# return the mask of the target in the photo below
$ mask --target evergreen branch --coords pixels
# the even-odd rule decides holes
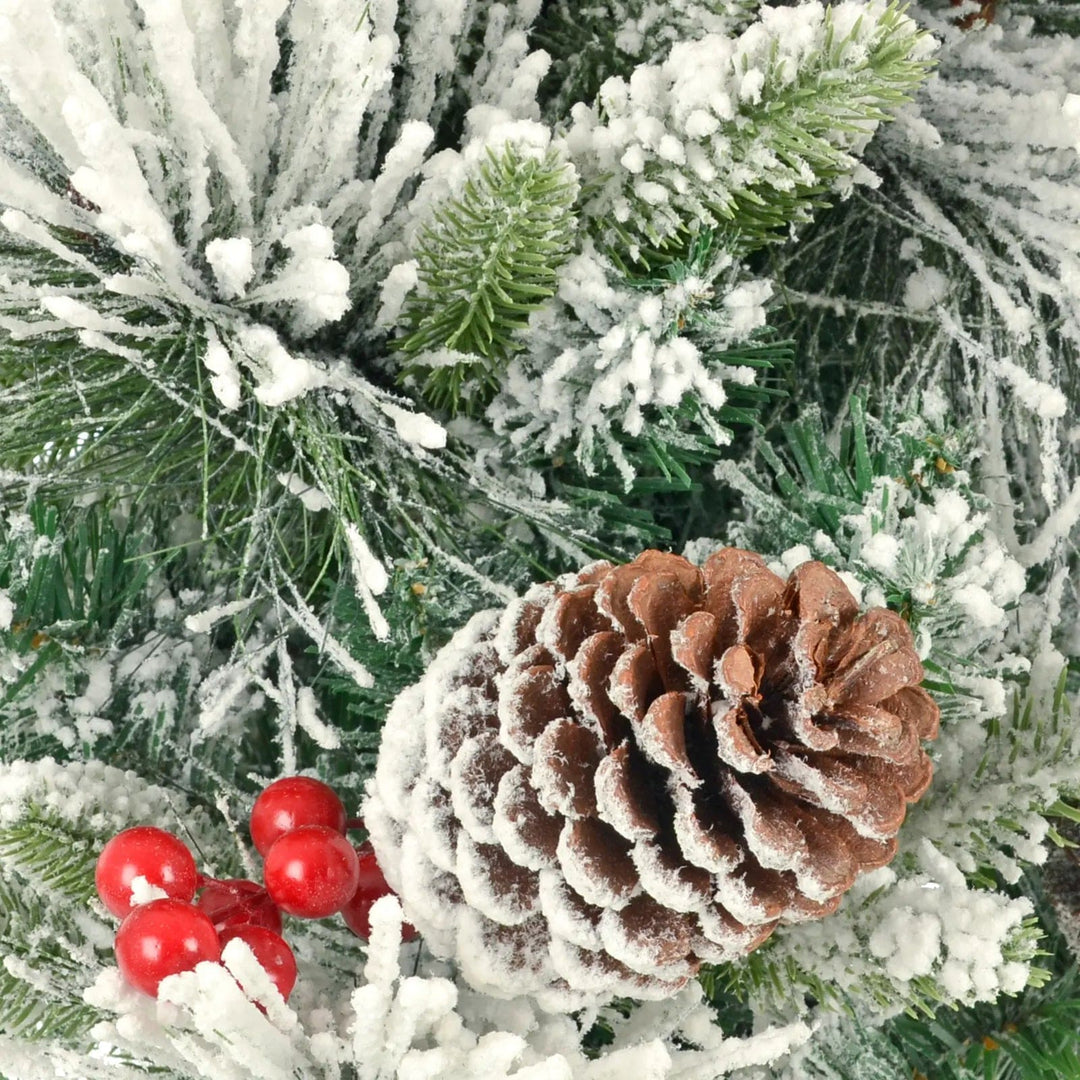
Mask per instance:
[[[35,891],[59,896],[76,904],[84,905],[94,893],[94,867],[102,839],[94,833],[76,827],[56,817],[32,808],[18,820],[0,828],[0,863],[7,873],[13,873],[33,885]]]
[[[845,519],[862,512],[883,478],[903,485],[917,503],[932,501],[935,491],[956,485],[956,477],[975,459],[976,434],[968,429],[935,428],[908,415],[876,419],[868,416],[865,395],[855,394],[849,398],[847,415],[833,437],[825,431],[820,407],[803,406],[796,420],[779,424],[780,449],[764,438],[755,447],[775,486],[771,491],[749,481],[732,466],[721,464],[717,475],[743,493],[755,513],[751,532],[767,548],[779,550],[805,542],[820,531],[843,548]]]
[[[717,485],[709,474],[730,451],[733,427],[757,428],[761,409],[785,393],[778,384],[793,358],[789,342],[772,340],[765,333],[742,345],[707,352],[712,369],[753,367],[772,377],[772,383],[729,383],[729,400],[720,408],[710,408],[695,395],[688,395],[676,406],[654,405],[647,409],[648,420],[641,434],[633,435],[612,426],[607,441],[595,443],[595,453],[583,462],[568,452],[545,458],[531,457],[527,463],[543,472],[553,495],[575,508],[598,510],[601,533],[621,556],[632,557],[642,546],[669,545],[680,548],[693,538],[713,532],[728,508],[735,508],[729,492]],[[707,351],[707,338],[698,337],[691,317],[683,331]]]
[[[137,529],[132,518],[113,517],[108,506],[101,503],[68,511],[61,522],[61,509],[35,497],[23,515],[0,522],[0,587],[6,591],[13,608],[10,644],[24,654],[40,647],[50,638],[84,646],[105,641],[120,625],[129,626],[146,603],[152,569],[162,569],[139,557],[146,540],[143,521]]]
[[[809,221],[830,191],[849,186],[858,168],[858,158],[875,129],[909,98],[928,73],[927,38],[897,5],[827,8],[807,3],[794,9],[763,9],[762,20],[734,41],[716,36],[688,46],[676,46],[666,63],[654,69],[647,96],[638,101],[633,84],[608,82],[594,110],[576,114],[569,143],[579,149],[586,185],[596,185],[583,214],[598,242],[627,273],[647,272],[684,252],[701,224],[717,230],[723,239],[717,250],[741,255],[786,236],[791,227]],[[790,52],[789,33],[795,20],[817,45],[801,53]],[[638,139],[644,115],[665,135]],[[729,101],[732,115],[710,112],[713,100]],[[715,83],[709,96],[700,84],[707,71]],[[698,110],[685,107],[692,83],[692,100],[704,103]]]
[[[460,196],[440,206],[419,234],[415,251],[421,290],[407,299],[402,316],[408,333],[398,345],[406,355],[403,377],[424,376],[423,392],[428,401],[453,413],[475,411],[496,392],[507,358],[521,346],[515,337],[526,327],[529,315],[554,294],[558,270],[571,254],[575,219],[573,207],[578,191],[574,173],[554,150],[537,159],[508,144],[498,153],[489,148],[486,157],[466,183]]]

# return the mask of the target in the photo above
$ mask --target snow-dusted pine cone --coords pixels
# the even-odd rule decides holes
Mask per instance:
[[[907,623],[885,608],[862,613],[839,576],[819,562],[804,563],[784,582],[750,552],[729,548],[712,555],[701,570],[679,556],[649,550],[627,566],[601,563],[535,588],[504,611],[480,613],[442,650],[421,682],[402,693],[390,714],[365,813],[379,859],[407,914],[436,952],[456,958],[468,981],[495,995],[536,994],[551,1008],[563,1009],[611,995],[665,997],[693,975],[703,961],[728,961],[761,945],[778,923],[813,919],[833,911],[859,872],[890,861],[907,805],[926,791],[932,766],[919,741],[936,735],[939,709],[919,684],[924,674]]]

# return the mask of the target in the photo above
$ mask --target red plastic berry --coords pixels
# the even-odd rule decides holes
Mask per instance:
[[[342,909],[343,920],[356,935],[365,940],[370,937],[370,910],[375,901],[392,892],[379,866],[372,846],[366,842],[357,849],[359,869],[358,887],[353,896]],[[416,930],[410,923],[402,923],[402,940],[408,942],[419,936]]]
[[[99,856],[96,867],[95,880],[98,894],[106,908],[114,915],[124,918],[132,909],[131,883],[136,876],[143,876],[150,884],[160,887],[173,899],[189,903],[194,896],[198,876],[194,859],[185,844],[172,834],[153,826],[138,826],[121,832],[108,841]]]
[[[199,895],[197,906],[212,922],[219,933],[227,929],[239,926],[259,926],[278,934],[282,933],[282,919],[279,911],[264,888],[255,882],[243,878],[209,882]]]
[[[359,873],[357,856],[349,841],[340,833],[324,825],[307,825],[294,830],[280,837],[267,853],[264,868],[264,878],[267,890],[274,903],[286,913],[303,918],[322,918],[339,911],[355,892]]]
[[[193,969],[200,961],[216,961],[220,959],[221,947],[218,935],[209,919],[192,904],[174,899],[159,899],[134,908],[121,925],[116,935],[115,954],[121,973],[133,987],[151,996],[156,996],[160,982],[168,975]]]
[[[236,937],[248,943],[256,959],[268,974],[283,999],[287,1000],[296,981],[297,969],[294,955],[290,947],[280,935],[260,926],[248,925],[232,927],[223,931],[220,936],[222,947]]]
[[[344,834],[347,818],[345,809],[339,797],[329,786],[317,780],[304,777],[286,777],[271,783],[257,798],[251,814],[250,831],[255,848],[265,857],[276,840],[281,836],[298,828],[310,825],[322,825]]]

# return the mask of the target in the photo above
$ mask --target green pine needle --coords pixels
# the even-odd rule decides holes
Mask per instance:
[[[420,377],[424,395],[431,403],[452,413],[473,412],[494,396],[507,359],[522,346],[516,337],[527,325],[529,316],[554,294],[558,271],[572,252],[578,186],[573,172],[555,150],[540,158],[525,155],[509,143],[501,152],[489,151],[459,197],[444,203],[420,232],[416,247],[421,288],[406,301],[402,319],[408,331],[398,347],[406,354],[402,378]]]
[[[1035,874],[1025,882],[1024,892],[1036,899],[1041,918],[1050,928],[1049,972],[1017,996],[1001,996],[997,1001],[966,1008],[939,1010],[929,1022],[904,1015],[888,1024],[883,1032],[909,1062],[910,1075],[936,1080],[1080,1080],[1080,966],[1054,928],[1054,917]],[[848,1076],[862,1080],[862,1072],[853,1071]]]

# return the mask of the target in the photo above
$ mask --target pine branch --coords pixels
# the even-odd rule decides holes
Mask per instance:
[[[423,378],[423,395],[435,405],[452,413],[476,411],[496,392],[507,358],[521,347],[516,337],[527,325],[529,315],[554,294],[558,269],[570,255],[575,221],[573,206],[578,191],[573,172],[554,150],[539,158],[527,155],[508,143],[499,154],[490,149],[474,175],[467,180],[461,195],[436,209],[432,221],[421,229],[416,245],[421,290],[408,298],[402,316],[408,332],[399,346],[406,356],[403,377]]]
[[[577,112],[568,138],[590,193],[583,214],[597,240],[628,273],[646,272],[685,251],[701,225],[718,230],[723,239],[717,250],[740,255],[784,238],[792,227],[810,220],[830,191],[850,187],[864,147],[880,123],[908,99],[929,72],[928,39],[896,5],[828,8],[808,3],[794,8],[764,9],[760,21],[735,41],[716,36],[690,46],[677,46],[665,63],[652,69],[653,78],[639,100],[633,84],[613,80],[606,84],[594,109]],[[797,29],[814,40],[814,47],[795,53],[788,38]],[[664,136],[637,137],[645,116]],[[709,101],[729,101],[733,115],[715,113]],[[707,93],[700,82],[708,76],[714,81]]]
[[[793,361],[789,342],[774,340],[765,332],[745,344],[720,350],[708,349],[707,336],[699,336],[691,320],[683,332],[699,343],[714,370],[756,367],[764,378],[742,385],[732,380],[727,402],[719,408],[710,408],[695,395],[688,395],[676,406],[651,405],[647,410],[648,419],[641,434],[632,436],[616,426],[609,430],[610,441],[596,445],[596,453],[583,463],[567,451],[553,458],[530,458],[527,464],[542,469],[553,495],[579,510],[594,509],[600,514],[598,538],[604,538],[614,551],[629,559],[644,546],[682,546],[691,539],[711,532],[725,516],[724,507],[735,505],[711,478],[714,467],[724,458],[732,458],[733,430],[758,428],[761,411],[785,393],[780,385],[782,374]]]
[[[747,540],[760,537],[764,547],[777,550],[807,542],[820,531],[836,543],[843,544],[844,519],[860,512],[882,478],[895,479],[906,487],[916,502],[931,501],[936,490],[954,486],[957,474],[975,460],[976,437],[973,430],[930,425],[907,414],[879,419],[868,416],[865,395],[854,394],[848,400],[848,415],[838,427],[836,444],[824,427],[821,408],[803,405],[797,420],[779,424],[779,451],[772,441],[761,438],[755,446],[766,475],[772,475],[775,486],[771,491],[748,481],[732,465],[721,465],[718,476],[740,489],[754,511],[753,524],[748,527]]]

